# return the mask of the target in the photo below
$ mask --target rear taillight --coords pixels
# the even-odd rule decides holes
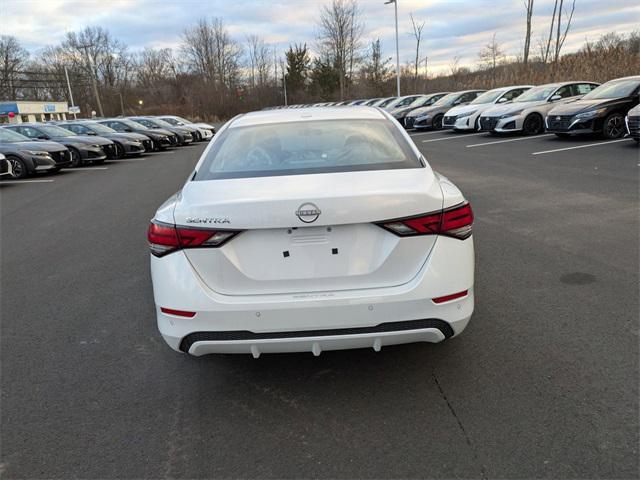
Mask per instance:
[[[465,203],[436,212],[381,222],[377,222],[378,225],[388,230],[397,235],[402,236],[435,235],[443,235],[461,239],[466,239],[472,234],[473,214],[470,204],[466,201]]]
[[[187,228],[159,222],[153,221],[149,224],[148,233],[148,240],[150,249],[152,254],[159,257],[180,249],[193,248],[219,247],[238,234],[241,231],[229,230],[220,230]]]

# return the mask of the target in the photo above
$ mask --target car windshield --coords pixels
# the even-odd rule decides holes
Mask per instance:
[[[551,86],[541,86],[532,88],[524,93],[518,97],[513,101],[514,103],[527,102],[540,101],[544,101],[555,91],[559,88],[559,85],[553,85]]]
[[[39,125],[38,128],[47,135],[51,137],[61,137],[76,136],[77,134],[67,129],[52,125]]]
[[[453,104],[461,95],[460,93],[451,93],[447,95],[446,95],[436,102],[431,105],[433,106],[449,106]]]
[[[412,97],[408,97],[396,100],[397,101],[388,105],[388,106],[393,108],[397,108],[409,106],[410,104],[419,99],[423,97],[421,96],[410,96]]]
[[[492,103],[505,93],[507,91],[500,89],[502,90],[491,90],[484,93],[479,96],[474,100],[470,103],[471,105],[482,104]]]
[[[97,133],[107,134],[116,133],[116,130],[113,129],[107,126],[100,124],[96,122],[97,123],[89,123],[84,125],[80,124],[94,131]]]
[[[166,117],[166,118],[161,119],[168,123],[175,126],[181,125],[183,122],[175,118]]]
[[[384,107],[388,105],[393,101],[396,100],[396,97],[391,97],[381,102],[376,106],[379,107]]]
[[[154,118],[153,120],[152,118],[152,122],[160,127],[164,127],[164,128],[168,127],[172,127],[172,125],[168,122],[162,119]]]
[[[227,128],[216,141],[196,174],[195,180],[204,180],[289,175],[366,170],[378,170],[408,168],[419,168],[421,164],[407,142],[397,128],[385,120],[324,120],[236,127]]]
[[[148,129],[145,125],[138,121],[134,121],[127,119],[118,119],[117,121],[122,123],[132,129],[144,130]]]
[[[628,79],[630,80],[617,80],[608,82],[596,88],[582,97],[582,99],[597,99],[620,98],[630,96],[640,83],[639,80]]]
[[[18,133],[4,128],[0,128],[0,143],[9,143],[29,141],[31,140],[29,138]]]
[[[147,127],[152,129],[157,128],[161,128],[159,124],[160,123],[153,120],[153,121],[149,119],[143,118],[135,118],[137,119],[133,120],[135,122],[143,125]]]

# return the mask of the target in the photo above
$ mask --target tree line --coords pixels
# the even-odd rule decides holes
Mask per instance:
[[[283,104],[285,96],[289,104],[389,96],[395,93],[395,71],[391,58],[384,55],[380,39],[365,40],[366,26],[357,0],[333,0],[319,9],[317,17],[317,37],[313,44],[292,43],[282,55],[262,38],[253,34],[240,38],[233,36],[222,18],[202,18],[184,30],[177,48],[147,48],[135,52],[103,27],[88,27],[80,31],[68,32],[59,44],[48,46],[33,56],[12,36],[0,35],[0,100],[71,100],[66,80],[68,75],[74,101],[86,116],[92,111],[105,116],[168,112],[206,120],[225,119],[242,112]],[[538,84],[556,80],[575,79],[602,81],[635,73],[640,51],[640,31],[624,35],[610,33],[570,54],[561,54],[575,11],[575,1],[555,0],[550,25],[540,35],[536,49],[532,42],[532,23],[534,0],[524,0],[524,48],[513,57],[505,54],[496,33],[479,50],[475,68],[461,66],[459,57],[452,58],[448,70],[435,76],[428,74],[426,57],[420,49],[424,42],[426,21],[410,15],[415,55],[400,68],[402,93],[457,90],[467,88],[487,88],[509,84]]]

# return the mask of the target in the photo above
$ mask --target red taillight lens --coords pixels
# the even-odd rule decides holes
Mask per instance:
[[[472,234],[473,214],[470,204],[467,202],[457,206],[445,209],[440,212],[434,212],[426,214],[377,223],[384,228],[400,236],[434,235],[445,235],[460,239],[466,239]]]
[[[152,221],[149,226],[148,231],[148,240],[150,248],[152,254],[159,257],[180,249],[188,248],[219,247],[221,246],[234,236],[241,232],[237,231],[184,228],[178,226]]]
[[[180,316],[188,318],[193,318],[196,314],[196,312],[188,311],[178,310],[162,307],[161,308],[161,312],[167,314],[176,316]]]
[[[434,303],[439,304],[458,299],[467,296],[468,292],[468,290],[464,290],[466,291],[459,292],[452,294],[440,297],[434,298],[432,300]]]

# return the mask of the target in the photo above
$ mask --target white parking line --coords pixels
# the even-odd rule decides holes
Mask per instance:
[[[484,135],[487,133],[485,132],[479,132],[481,133],[467,134],[453,134],[449,137],[433,139],[429,140],[423,140],[422,143],[435,142],[440,141],[457,139],[461,139],[473,136]]]
[[[442,133],[442,130],[437,130],[433,131],[424,132],[416,133],[409,133],[409,135],[413,137],[413,136],[426,135],[434,134],[438,133]]]
[[[470,148],[477,147],[487,145],[491,145],[510,142],[526,140],[545,137],[554,136],[554,134],[544,134],[546,135],[529,136],[511,139],[495,141],[468,145],[465,147]]]
[[[0,185],[5,184],[15,184],[34,183],[50,183],[55,181],[51,179],[39,179],[37,180],[6,180],[0,181]]]
[[[142,162],[148,160],[145,158],[141,158],[137,159],[119,159],[109,160],[109,163],[114,162]]]
[[[612,140],[591,144],[562,148],[544,151],[537,152],[533,152],[532,155],[538,155],[551,153],[570,150],[577,149],[585,148],[604,145],[608,144],[621,142],[631,140],[630,138],[623,138],[625,139]]]
[[[63,171],[91,171],[102,170],[106,170],[109,168],[107,167],[80,167],[78,168],[64,168],[60,170]]]

